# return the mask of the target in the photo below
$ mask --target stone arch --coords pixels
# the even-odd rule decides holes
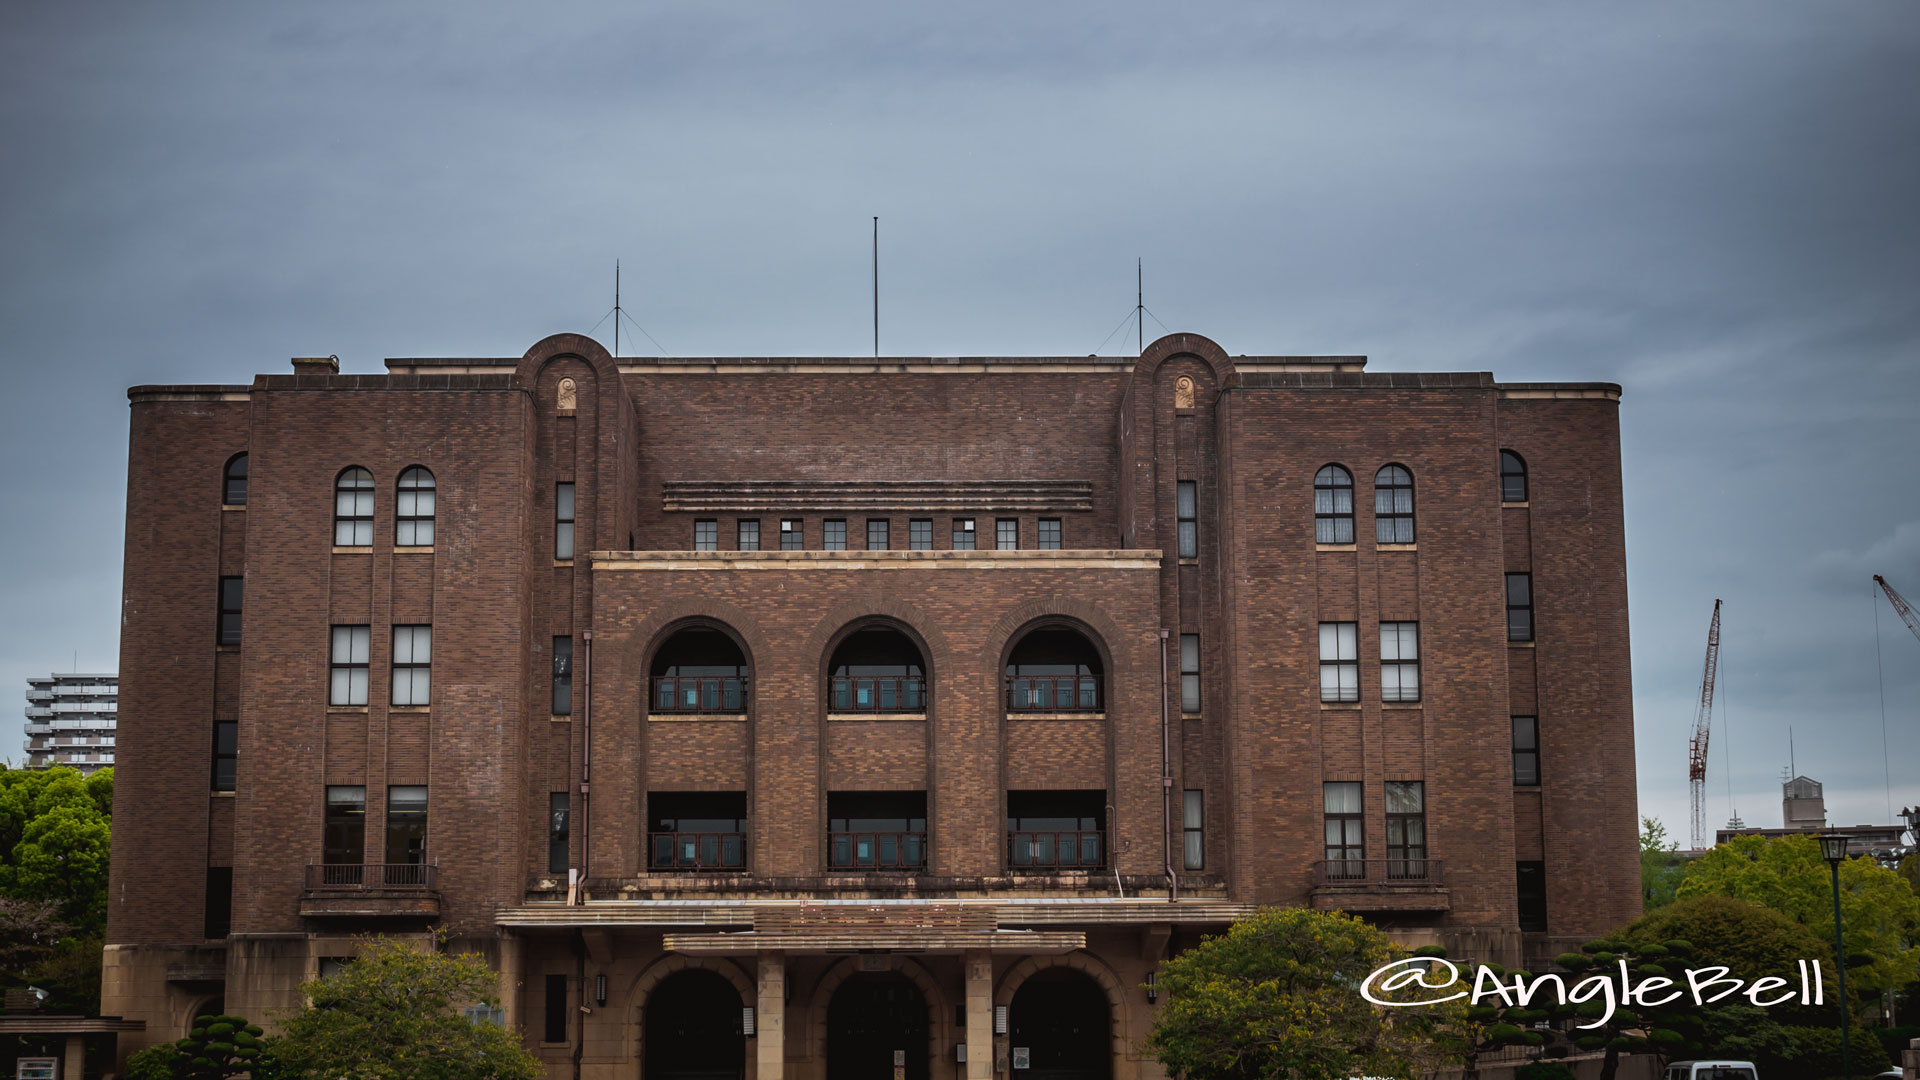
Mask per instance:
[[[982,658],[992,665],[991,671],[997,678],[1013,645],[1025,632],[1051,621],[1072,625],[1086,635],[1100,652],[1110,680],[1129,668],[1126,651],[1116,651],[1115,644],[1126,640],[1126,632],[1098,606],[1075,597],[1055,596],[1024,603],[1007,612],[988,630],[983,643]]]
[[[645,1060],[646,1005],[651,994],[658,985],[674,974],[691,969],[711,971],[726,979],[740,995],[743,1006],[757,1006],[757,990],[754,982],[734,964],[724,959],[668,953],[638,973],[628,990],[629,1016],[626,1026],[630,1048],[628,1058],[636,1064]],[[753,1054],[749,1051],[746,1064],[750,1074],[753,1067]]]
[[[642,643],[641,647],[629,651],[624,658],[624,675],[645,680],[653,654],[672,633],[691,625],[706,625],[728,633],[747,656],[750,668],[757,673],[768,660],[773,650],[772,643],[752,613],[745,608],[725,601],[702,599],[674,601],[662,604],[649,611],[647,617],[632,630],[628,640]]]
[[[1039,971],[1056,967],[1072,968],[1091,978],[1101,989],[1109,1002],[1111,1030],[1111,1076],[1116,1080],[1125,1075],[1125,1061],[1132,1045],[1125,989],[1119,979],[1107,965],[1089,952],[1081,950],[1062,955],[1028,957],[1012,967],[1002,976],[994,997],[994,1006],[1010,1008],[1015,994],[1024,982]],[[995,1057],[1001,1057],[1009,1036],[995,1035]]]
[[[589,336],[571,333],[559,333],[544,338],[529,348],[516,367],[516,380],[529,387],[534,384],[543,370],[554,361],[570,357],[584,361],[595,373],[596,391],[621,385],[617,365],[605,347]]]
[[[929,1016],[929,1076],[941,1076],[942,1048],[955,1040],[950,1026],[951,1010],[937,980],[920,964],[909,956],[888,954],[883,957],[889,962],[887,971],[905,976],[919,988],[927,1004]],[[825,1067],[828,1050],[828,1009],[834,993],[849,976],[862,973],[858,967],[863,956],[848,956],[829,966],[815,985],[808,1014],[808,1044],[811,1048],[814,1061]]]
[[[1202,335],[1190,333],[1174,333],[1166,335],[1147,345],[1136,364],[1134,371],[1135,377],[1145,385],[1165,362],[1179,356],[1192,356],[1208,366],[1218,387],[1235,369],[1233,360],[1219,345]]]
[[[848,635],[855,631],[875,626],[888,626],[903,631],[919,645],[933,674],[931,679],[937,692],[941,670],[949,668],[953,657],[952,648],[927,614],[912,604],[891,597],[876,597],[869,601],[840,604],[827,612],[817,623],[802,646],[802,654],[813,667],[823,673],[834,648]]]

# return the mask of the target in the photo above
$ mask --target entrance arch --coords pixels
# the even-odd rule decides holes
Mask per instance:
[[[926,997],[914,981],[899,972],[852,973],[834,989],[826,1010],[826,1080],[890,1080],[895,1074],[896,1061],[904,1066],[905,1080],[930,1080],[929,1058],[932,1041]]]
[[[1069,967],[1053,967],[1029,977],[1012,996],[1009,1024],[1009,1045],[1026,1049],[1029,1063],[1025,1080],[1112,1080],[1110,1004],[1102,987],[1081,972]]]
[[[665,976],[648,995],[643,1010],[643,1080],[742,1080],[745,1074],[745,1037],[742,1029],[743,1001],[737,988],[718,971],[689,966]]]
[[[1069,972],[1094,988],[1106,1001],[1106,1043],[1108,1050],[1104,1065],[1093,1065],[1094,1071],[1083,1075],[1107,1080],[1116,1080],[1130,1071],[1128,1064],[1132,1045],[1126,996],[1120,980],[1102,961],[1084,950],[1062,955],[1029,957],[1016,964],[1002,976],[995,993],[994,1004],[1009,1006],[1009,1035],[996,1036],[996,1057],[1006,1054],[1015,1044],[1010,1039],[1016,997],[1027,983],[1048,972]]]

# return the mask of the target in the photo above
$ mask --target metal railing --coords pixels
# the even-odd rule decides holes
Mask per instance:
[[[308,890],[375,889],[408,889],[431,890],[437,888],[437,866],[429,864],[389,864],[329,863],[307,865],[306,886]]]
[[[927,861],[926,833],[920,832],[829,832],[829,867],[833,870],[908,870],[925,868]]]
[[[1012,870],[1101,869],[1105,864],[1104,832],[1100,830],[1049,830],[1045,831],[1008,831],[1008,865]]]
[[[652,711],[656,713],[736,713],[746,711],[748,680],[746,676],[666,676],[653,678]]]
[[[1103,707],[1100,676],[1044,676],[1006,676],[1006,707],[1009,712],[1099,712]]]
[[[1420,857],[1391,857],[1373,859],[1355,858],[1326,860],[1313,863],[1315,885],[1372,884],[1406,884],[1439,886],[1442,882],[1442,865],[1440,859]]]
[[[746,834],[741,832],[658,832],[648,834],[649,852],[648,870],[667,872],[706,870],[737,871],[744,869]]]
[[[832,678],[829,712],[924,712],[926,707],[924,678],[916,676],[848,676]]]

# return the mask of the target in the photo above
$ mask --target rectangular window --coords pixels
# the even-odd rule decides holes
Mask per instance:
[[[648,826],[648,869],[660,871],[743,871],[748,828],[745,792],[650,792],[647,796]]]
[[[1197,481],[1178,481],[1177,487],[1178,557],[1184,559],[1198,558],[1197,526]]]
[[[1330,879],[1365,878],[1364,820],[1362,810],[1362,785],[1358,782],[1328,782],[1323,784],[1323,806],[1325,825],[1325,858],[1327,862],[1326,876]]]
[[[737,524],[737,550],[744,551],[760,551],[760,522],[756,519],[738,519]]]
[[[846,550],[846,523],[844,519],[828,519],[823,522],[823,550]]]
[[[1357,650],[1357,624],[1351,622],[1319,623],[1320,644],[1321,701],[1326,702],[1355,702],[1359,701]]]
[[[1518,786],[1535,786],[1541,784],[1537,716],[1513,716],[1511,720],[1512,728],[1512,752],[1514,783]]]
[[[1016,872],[1063,869],[1097,869],[1105,866],[1106,793],[1101,790],[1043,790],[1007,792],[1008,866]]]
[[[555,513],[555,559],[563,561],[574,558],[575,507],[575,485],[569,482],[556,484]]]
[[[365,819],[365,789],[361,786],[327,786],[325,793],[326,798],[323,837],[323,860],[326,864],[360,866],[364,861]],[[357,876],[351,883],[358,883]]]
[[[975,520],[968,518],[957,518],[953,520],[952,539],[952,550],[974,550],[976,546],[976,537]]]
[[[1061,519],[1053,518],[1041,518],[1038,522],[1038,548],[1046,550],[1054,550],[1062,548],[1062,524]]]
[[[1418,641],[1418,624],[1414,622],[1384,622],[1380,624],[1382,701],[1411,703],[1420,701]]]
[[[1192,871],[1204,868],[1204,818],[1203,791],[1189,788],[1183,792],[1183,809],[1184,867]]]
[[[1534,641],[1534,629],[1530,573],[1509,573],[1505,575],[1508,641]]]
[[[571,715],[572,640],[571,636],[555,636],[553,640],[552,665],[552,714],[558,716]]]
[[[337,706],[363,706],[368,704],[368,680],[370,641],[370,626],[332,626],[329,704]]]
[[[925,792],[829,792],[829,865],[833,867],[884,871],[921,869],[927,865],[927,813]]]
[[[204,906],[204,938],[217,939],[228,937],[231,926],[232,896],[232,869],[228,867],[207,867]]]
[[[718,529],[717,520],[711,519],[701,519],[694,522],[694,550],[703,551],[710,551],[717,550],[718,538]]]
[[[550,974],[545,977],[545,997],[543,1041],[547,1043],[564,1043],[568,1041],[568,977],[563,974]]]
[[[222,645],[237,645],[241,643],[244,578],[236,577],[220,577],[218,601],[218,627],[217,644]]]
[[[427,831],[427,788],[423,786],[390,786],[388,790],[387,815],[386,862],[390,864],[417,866],[425,864],[425,843]]]
[[[430,702],[431,626],[394,626],[393,631],[393,648],[391,704],[397,706],[427,706]]]
[[[932,535],[932,519],[911,519],[909,523],[910,529],[909,539],[911,550],[931,550],[933,546]]]
[[[1019,546],[1019,523],[1017,518],[1003,518],[996,521],[996,547],[1000,550],[1017,550]]]
[[[1179,638],[1181,709],[1183,713],[1197,713],[1201,711],[1200,649],[1198,634],[1181,634]]]
[[[1424,827],[1424,783],[1417,781],[1386,781],[1385,786],[1388,867],[1388,879],[1420,879],[1427,877],[1427,851]]]
[[[235,791],[237,752],[237,721],[222,721],[215,724],[212,791]]]
[[[1545,865],[1543,861],[1521,861],[1516,864],[1519,928],[1524,932],[1546,932],[1549,928],[1547,914],[1547,894],[1544,871]]]
[[[780,525],[780,550],[804,550],[804,519],[782,519]]]
[[[570,866],[570,796],[568,792],[550,792],[548,828],[548,873],[559,875],[566,873]]]
[[[887,550],[890,546],[890,519],[868,519],[866,523],[866,546],[868,550]]]

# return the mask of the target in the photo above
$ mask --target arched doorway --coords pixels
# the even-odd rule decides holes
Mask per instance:
[[[929,1040],[927,1003],[919,987],[899,973],[850,975],[834,992],[827,1013],[827,1080],[893,1080],[896,1060],[904,1066],[906,1080],[928,1080]]]
[[[718,972],[690,967],[673,974],[654,987],[646,999],[643,1080],[742,1080],[745,1064],[745,1040],[742,1028],[742,1001],[736,988]]]
[[[1112,1032],[1108,998],[1100,986],[1081,972],[1064,966],[1041,970],[1023,982],[1013,998],[1010,1011],[1009,1044],[1017,1056],[1024,1047],[1029,1063],[1022,1080],[1109,1080],[1111,1070]]]

